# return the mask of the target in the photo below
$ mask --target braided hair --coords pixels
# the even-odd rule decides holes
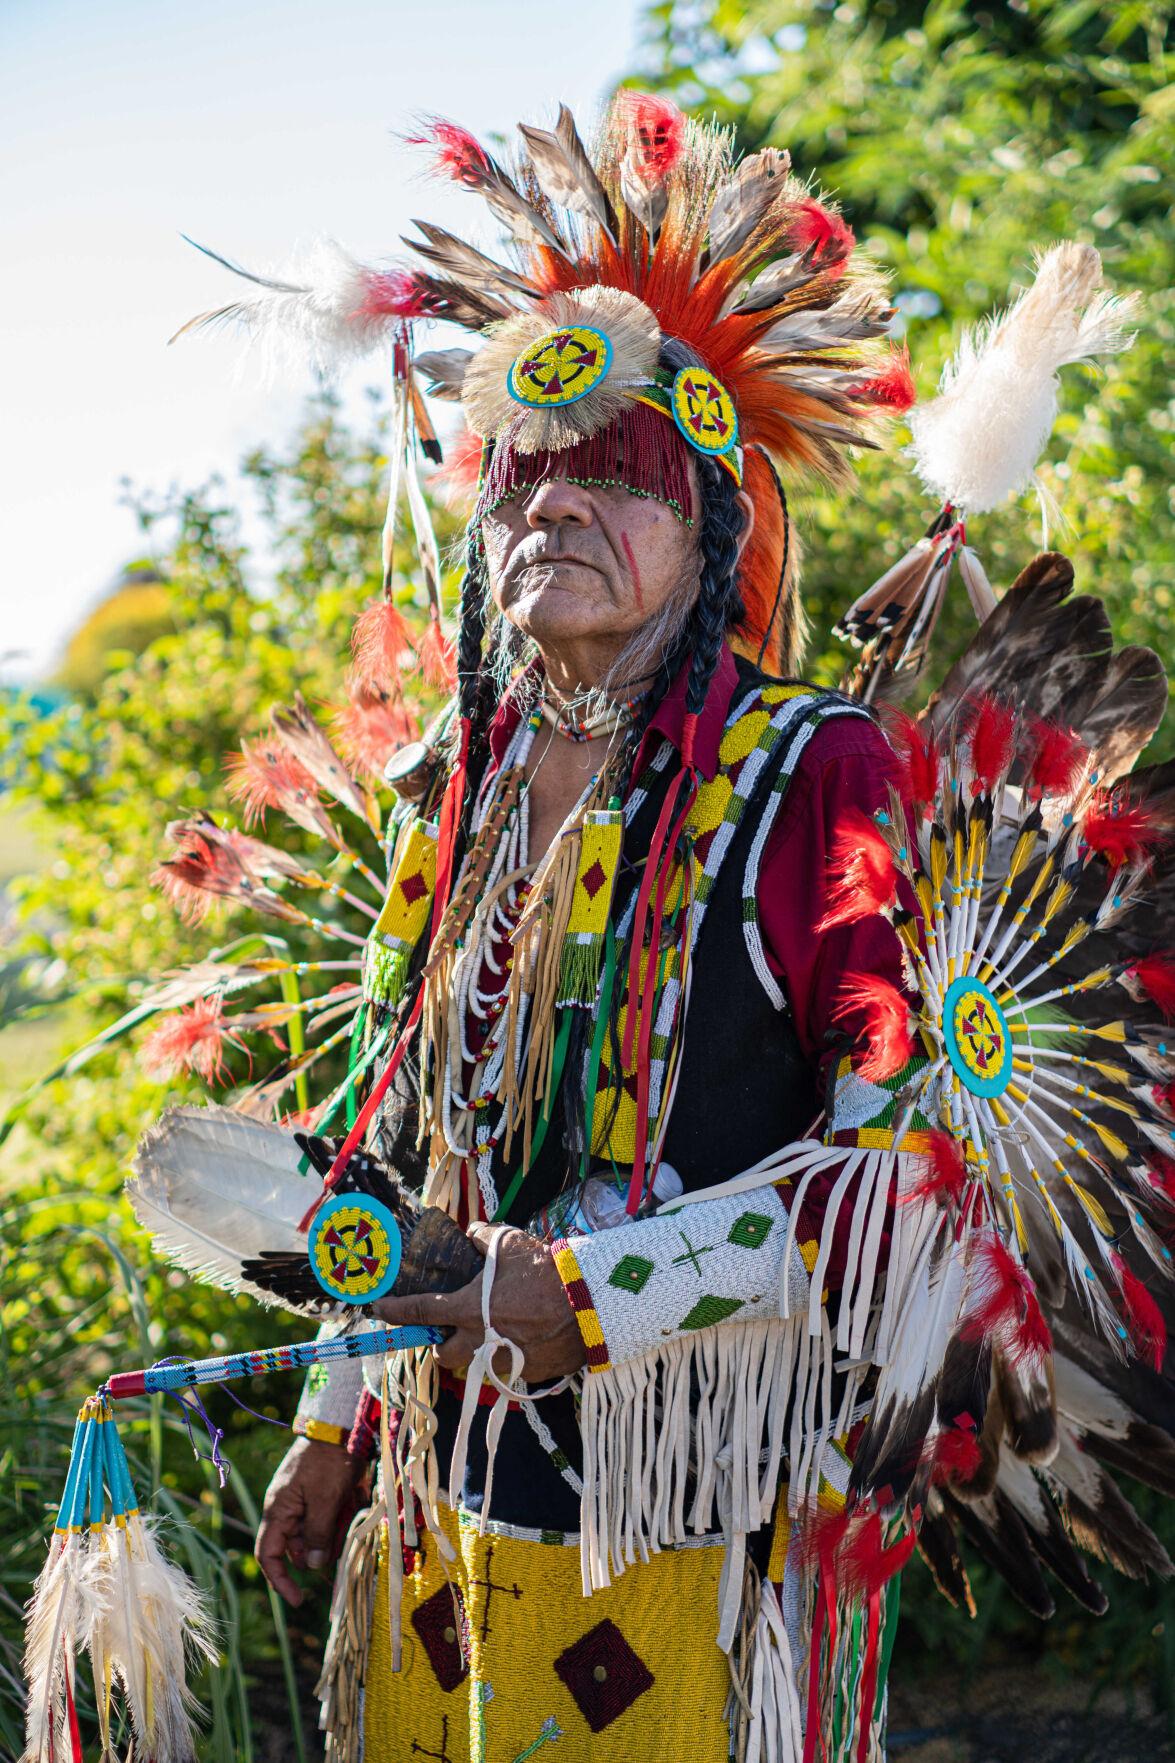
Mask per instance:
[[[737,502],[738,488],[732,474],[716,459],[691,452],[697,481],[699,588],[677,641],[663,664],[652,698],[659,700],[690,656],[685,708],[687,716],[697,716],[703,708],[726,636],[738,623],[743,610],[738,581],[739,548],[746,519]],[[703,366],[696,353],[679,339],[665,338],[660,351],[659,366],[671,376],[684,368]]]
[[[699,458],[697,467],[701,513],[699,525],[699,587],[685,639],[691,657],[686,696],[686,713],[695,715],[702,710],[726,635],[737,625],[743,609],[738,583],[739,544],[746,518],[737,501],[738,489],[730,473],[714,459]]]
[[[461,591],[456,653],[457,671],[457,719],[454,724],[454,737],[463,722],[469,723],[468,757],[469,773],[462,809],[459,849],[466,845],[481,776],[488,761],[488,731],[497,703],[491,671],[486,667],[483,654],[490,597],[485,555],[479,532],[471,525],[466,542],[466,568]]]

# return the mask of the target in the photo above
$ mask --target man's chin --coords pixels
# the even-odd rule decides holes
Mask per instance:
[[[560,565],[525,571],[503,602],[503,613],[535,639],[570,637],[607,627],[613,609],[599,572],[585,565]]]

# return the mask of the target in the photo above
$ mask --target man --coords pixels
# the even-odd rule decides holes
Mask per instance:
[[[756,972],[741,921],[742,850],[729,856],[733,910],[717,895],[710,906],[728,938],[699,947],[690,1014],[697,1047],[686,1054],[668,1158],[689,1190],[720,1183],[802,1132],[820,1112],[820,1073],[852,1039],[852,1022],[834,1021],[845,974],[862,970],[901,975],[896,942],[878,922],[817,933],[829,905],[827,867],[832,835],[847,805],[873,810],[885,802],[888,751],[873,724],[845,706],[805,693],[807,741],[762,854],[756,891],[767,976],[787,997],[783,1009]],[[483,522],[489,585],[497,608],[537,646],[548,699],[563,704],[605,683],[632,637],[676,598],[681,603],[679,645],[686,645],[699,568],[694,533],[650,497],[553,478],[509,500]],[[525,1382],[542,1385],[581,1370],[589,1353],[552,1246],[518,1228],[566,1185],[566,1149],[535,1160],[506,1223],[471,1222],[470,1233],[482,1249],[499,1237],[491,1313],[495,1329],[522,1349]],[[257,1555],[274,1584],[293,1602],[301,1601],[286,1562],[323,1566],[363,1468],[341,1445],[303,1438],[294,1445],[270,1490]],[[575,1538],[579,1504],[520,1414],[509,1415],[499,1447],[493,1509],[497,1521]],[[530,864],[540,861],[579,800],[597,764],[593,742],[567,740],[559,723],[544,727],[526,759]],[[703,780],[722,783],[719,756],[725,729],[762,714],[762,678],[736,664],[724,643],[699,716],[695,753]],[[378,1314],[394,1321],[429,1321],[454,1330],[436,1356],[451,1373],[464,1372],[483,1338],[480,1281],[452,1296],[383,1299]],[[666,1634],[655,1597],[644,1628],[623,1617],[625,1641],[680,1708],[681,1627]],[[674,1230],[673,1293],[683,1316],[714,1291],[704,1259],[690,1260],[692,1238],[706,1239],[704,1203],[695,1228]],[[681,740],[688,661],[652,711],[644,752]],[[600,1595],[582,1609],[578,1583],[557,1634],[569,1643],[623,1609],[632,1595],[623,1581],[612,1600]],[[765,1280],[778,1286],[778,1264],[760,1265],[758,1244],[739,1270],[742,1285],[722,1285],[720,1303],[758,1305]],[[690,1672],[703,1673],[702,1633],[712,1620],[717,1561],[692,1551],[699,1652]],[[722,1755],[727,1679],[724,1658],[713,1649],[705,1709],[713,1756]],[[640,1221],[606,1233],[611,1266],[631,1255],[641,1276],[640,1245],[650,1226]],[[578,1469],[573,1407],[567,1397],[543,1410],[570,1463]],[[483,1508],[483,1444],[477,1432],[461,1502],[467,1513]],[[519,719],[507,706],[490,725],[489,749],[501,757]],[[517,1622],[499,1629],[508,1655],[537,1619],[518,1605]],[[443,1448],[460,1406],[450,1390],[437,1402]],[[766,773],[750,810],[765,811],[778,778]],[[566,1548],[568,1573],[578,1582],[578,1555]],[[651,1337],[670,1332],[658,1307]],[[403,1694],[412,1706],[413,1669],[403,1676]],[[690,1705],[687,1721],[697,1736],[701,1708]],[[504,1697],[496,1694],[493,1719],[505,1719]],[[740,844],[749,850],[754,821],[748,818]],[[693,601],[681,595],[682,578],[695,584]],[[633,1310],[643,1295],[634,1288],[623,1300]],[[733,500],[749,526],[747,498]],[[487,1674],[499,1685],[503,1667],[493,1664]],[[730,721],[734,703],[754,705]],[[591,1238],[580,1265],[590,1266]]]
[[[465,1374],[483,1344],[486,1276],[455,1294],[383,1300],[379,1315],[443,1326],[431,1445],[444,1480],[456,1444],[464,1464],[449,1505],[425,1492],[393,1620],[405,1635],[401,1671],[390,1672],[387,1543],[369,1644],[335,1649],[328,1728],[339,1755],[367,1754],[514,1757],[557,1727],[570,1754],[721,1757],[740,1730],[769,1755],[803,1724],[798,1663],[788,1651],[803,1624],[792,1586],[780,1602],[790,1527],[780,1449],[790,1390],[810,1389],[816,1486],[840,1465],[833,1423],[853,1416],[853,1393],[823,1352],[803,1350],[828,1383],[795,1368],[778,1322],[781,1287],[796,1304],[818,1257],[829,1293],[843,1275],[851,1205],[827,1246],[820,1229],[837,1159],[812,1173],[791,1232],[785,1185],[703,1201],[659,1222],[655,1194],[716,1188],[811,1132],[839,1058],[862,1026],[845,978],[864,971],[902,983],[900,946],[881,919],[827,928],[831,842],[848,807],[869,814],[885,805],[891,755],[869,716],[844,700],[773,679],[729,647],[790,664],[797,646],[793,540],[769,453],[822,462],[893,389],[858,351],[888,315],[868,276],[855,283],[849,230],[788,177],[784,156],[764,155],[758,208],[737,222],[784,250],[783,295],[727,320],[727,371],[745,387],[742,409],[702,363],[687,302],[674,335],[626,288],[590,286],[501,325],[465,377],[465,405],[487,439],[458,656],[465,762],[464,869],[478,877],[452,950],[427,962],[446,995],[385,1101],[376,1147],[458,1217],[495,1264],[487,1314],[501,1338],[495,1371],[561,1392],[501,1409],[471,1404]],[[298,1439],[272,1481],[256,1551],[267,1576],[292,1604],[303,1598],[291,1568],[327,1564],[366,1467],[345,1448],[360,1392],[347,1367],[306,1395]],[[711,200],[729,175],[714,138],[692,130],[671,164],[656,143],[682,122],[667,107],[645,106],[619,143],[649,204],[667,209],[651,234],[636,203],[612,219],[635,262],[681,227],[687,189],[704,176]],[[541,972],[586,879],[607,908],[589,984],[572,1000]],[[626,1363],[636,1427],[647,1431],[635,1454],[603,1414],[595,1441],[581,1437],[593,1388],[613,1384]],[[577,380],[606,352],[625,392],[595,418]],[[562,1238],[570,1196],[610,1201],[611,1229]],[[622,830],[616,862],[584,863],[592,815]],[[593,1451],[614,1479],[586,1528]],[[791,324],[786,362],[748,346]],[[656,1490],[642,1505],[623,1485],[644,1473]],[[728,283],[759,254],[752,246],[725,266]],[[806,349],[818,357],[801,387],[794,359]],[[588,1368],[582,1406],[562,1385]],[[384,1419],[384,1474],[396,1462]],[[528,979],[512,992],[511,959]]]
[[[947,1598],[971,1606],[959,1533],[979,1547],[1037,1615],[1052,1613],[1046,1569],[1090,1611],[1106,1607],[1073,1542],[1132,1574],[1173,1570],[1106,1467],[1175,1486],[1175,1400],[1165,1357],[1175,1177],[1175,956],[1171,956],[1171,781],[1162,765],[1122,781],[1158,724],[1168,692],[1157,656],[1113,651],[1103,608],[1076,598],[1065,559],[1041,556],[997,603],[919,721],[895,719],[892,754],[863,703],[796,682],[800,628],[784,476],[836,468],[877,412],[909,401],[908,365],[876,348],[890,314],[844,223],[770,149],[735,165],[727,141],[659,101],[622,93],[590,155],[566,110],[508,170],[452,123],[430,125],[441,164],[488,203],[516,246],[509,265],[421,222],[423,271],[366,270],[337,249],[220,312],[333,349],[392,344],[395,440],[382,602],[360,616],[351,689],[387,730],[408,636],[389,592],[399,486],[405,484],[433,616],[417,655],[436,684],[447,672],[438,562],[414,455],[439,453],[419,385],[460,401],[480,448],[451,699],[424,742],[393,756],[386,891],[378,914],[335,879],[339,860],[379,885],[322,800],[375,829],[374,801],[297,698],[235,774],[247,807],[278,807],[330,847],[329,877],[205,814],[173,825],[159,881],[189,913],[223,897],[342,944],[342,954],[281,969],[326,975],[327,997],[301,1000],[316,1039],[225,1110],[176,1109],[143,1139],[129,1196],[164,1256],[196,1275],[310,1315],[371,1312],[407,1326],[117,1375],[83,1406],[54,1538],[29,1611],[29,1762],[81,1754],[73,1656],[89,1648],[105,1740],[121,1694],[138,1754],[183,1763],[195,1754],[182,1671],[187,1644],[209,1649],[196,1596],[142,1523],[112,1417],[115,1398],[288,1364],[313,1367],[257,1539],[263,1570],[292,1604],[342,1541],[321,1691],[329,1757],[519,1763],[556,1741],[567,1757],[870,1763],[881,1758],[898,1578],[917,1540]],[[963,507],[992,506],[1031,467],[1058,364],[1126,343],[1091,248],[1063,244],[981,345],[970,339],[918,425],[921,471],[947,498],[927,534],[848,610],[863,697],[922,654],[957,553],[977,609],[995,600],[964,540]],[[219,1047],[274,1020],[224,1000],[275,975],[273,960],[197,963],[144,1049],[156,1065],[220,1070]],[[341,1146],[251,1113],[345,1042],[348,1071],[311,1115],[320,1133],[347,1106]],[[374,913],[360,972],[354,931],[297,907],[286,885]],[[411,321],[447,318],[480,336],[480,348],[412,357]],[[176,997],[174,975],[138,1012]]]
[[[398,438],[386,556],[402,470],[435,612],[439,577],[412,449],[437,450],[415,376],[461,404],[481,447],[450,706],[420,751],[397,757],[387,896],[367,948],[350,1075],[367,1093],[325,1182],[381,1162],[466,1233],[485,1269],[452,1291],[451,1262],[372,1306],[380,1317],[444,1330],[436,1349],[393,1353],[365,1386],[351,1358],[313,1372],[266,1504],[256,1552],[271,1584],[298,1604],[297,1568],[324,1568],[378,1458],[370,1498],[346,1531],[322,1690],[330,1757],[522,1760],[553,1741],[585,1759],[880,1757],[897,1578],[919,1536],[949,1597],[969,1597],[954,1535],[959,1511],[1035,1608],[1047,1608],[1039,1560],[1100,1608],[1057,1514],[1112,1560],[1168,1565],[1151,1538],[1098,1467],[1140,1412],[1161,1481],[1166,1397],[1117,1375],[1127,1346],[1162,1367],[1163,1319],[1129,1257],[1171,1258],[1142,1209],[1164,1204],[1172,1064],[1148,1012],[1175,1003],[1167,961],[1115,943],[1117,922],[1149,877],[1158,821],[1143,805],[1105,793],[1154,726],[1093,667],[1080,738],[990,698],[950,697],[891,752],[860,703],[795,682],[801,624],[784,476],[839,470],[839,453],[912,395],[907,364],[878,348],[891,314],[846,225],[769,149],[734,166],[727,142],[659,101],[622,93],[591,156],[565,110],[552,131],[523,127],[526,152],[513,175],[452,123],[429,129],[443,167],[486,199],[517,247],[508,266],[422,223],[424,271],[375,272],[346,261],[321,289],[282,280],[242,312],[361,346],[392,338]],[[1077,719],[1079,661],[1055,623],[1059,561],[1046,557],[987,622],[977,668],[1030,703],[1013,622],[1050,649]],[[361,620],[360,665],[398,669],[403,646],[391,600]],[[951,506],[898,569],[924,585],[963,539]],[[418,317],[453,319],[482,343],[412,358],[408,326]],[[875,638],[925,615],[883,580],[866,598]],[[1066,1354],[1057,1355],[1027,1262],[1030,1254]],[[1095,1326],[1063,1314],[1069,1275]],[[1105,1021],[1095,993],[1113,985],[1128,996]],[[1163,688],[1148,662],[1147,706]]]

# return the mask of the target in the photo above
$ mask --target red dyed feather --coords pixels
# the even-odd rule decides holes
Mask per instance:
[[[190,1006],[159,1022],[145,1040],[140,1050],[140,1058],[147,1072],[168,1079],[184,1072],[195,1072],[207,1082],[217,1080],[224,1070],[223,1041],[226,1031],[221,1000],[217,997],[195,1000]]]
[[[830,1581],[838,1598],[852,1599],[867,1598],[879,1590],[908,1563],[917,1539],[912,1527],[890,1547],[885,1546],[882,1519],[876,1512],[850,1514],[843,1512],[819,1512],[803,1521],[799,1542],[800,1560],[809,1571],[816,1568]]]
[[[479,189],[493,172],[493,162],[471,132],[444,118],[432,117],[422,124],[421,133],[404,137],[408,144],[434,147],[436,152],[435,169],[448,175],[468,188]]]
[[[903,798],[915,804],[932,805],[937,795],[940,769],[940,751],[932,729],[896,707],[887,707],[884,713],[885,731],[898,759],[900,769],[899,788]]]
[[[452,640],[446,635],[438,619],[430,619],[419,649],[419,653],[425,682],[436,689],[450,692],[456,687],[456,654]]]
[[[1175,1082],[1171,1082],[1165,1085],[1154,1085],[1151,1091],[1152,1097],[1157,1107],[1171,1113],[1175,1113]]]
[[[685,118],[682,112],[667,99],[623,88],[616,96],[615,111],[628,130],[630,163],[645,184],[662,184],[681,157],[685,138]]]
[[[908,1191],[904,1198],[909,1202],[920,1199],[933,1199],[942,1204],[949,1203],[956,1207],[960,1206],[967,1177],[965,1159],[962,1147],[952,1135],[936,1128],[929,1134],[929,1148],[926,1161],[926,1171]]]
[[[933,1445],[931,1480],[936,1487],[947,1483],[963,1487],[972,1480],[981,1466],[982,1453],[975,1431],[967,1428],[956,1426],[939,1435]]]
[[[149,879],[152,886],[158,887],[186,924],[195,926],[203,922],[222,890],[205,885],[212,864],[205,862],[201,851],[184,851],[179,858],[165,861],[154,870]]]
[[[436,310],[436,299],[423,276],[414,271],[398,270],[381,273],[368,273],[363,280],[364,296],[356,316],[364,318],[391,316],[407,319],[427,316]]]
[[[288,750],[273,741],[251,747],[243,740],[240,754],[230,756],[225,765],[229,796],[243,805],[246,825],[263,822],[267,811],[272,807],[288,812],[292,802],[303,801],[318,802],[318,789],[311,774]]]
[[[854,1058],[854,1066],[859,1076],[870,1082],[880,1082],[899,1071],[909,1062],[915,1048],[909,1002],[892,983],[881,976],[862,973],[851,973],[845,976],[839,1001],[833,1012],[834,1020],[848,1023],[859,1030],[859,1038],[867,1043],[863,1056]]]
[[[1142,1280],[1137,1277],[1119,1256],[1113,1255],[1111,1259],[1118,1278],[1124,1313],[1124,1320],[1137,1356],[1150,1364],[1157,1373],[1162,1370],[1166,1351],[1167,1331],[1162,1311]]]
[[[483,439],[464,425],[454,437],[445,443],[443,464],[431,475],[430,488],[439,489],[450,507],[468,509],[475,499],[480,479],[484,446]]]
[[[896,900],[897,874],[888,845],[876,822],[859,809],[850,808],[843,816],[834,836],[829,867],[829,908],[815,928],[820,933],[885,912]]]
[[[968,1308],[961,1333],[965,1340],[983,1340],[992,1337],[1011,1363],[1042,1366],[1052,1348],[1052,1337],[1037,1298],[1034,1282],[997,1235],[987,1233],[978,1242],[971,1262],[968,1292]]]
[[[291,1131],[299,1130],[313,1133],[326,1104],[326,1102],[304,1110],[294,1110],[282,1115],[280,1123],[283,1127]]]
[[[1160,1010],[1167,1019],[1175,1019],[1175,957],[1168,953],[1156,953],[1138,961],[1127,968],[1125,977],[1133,981],[1138,987]]]
[[[984,693],[969,706],[971,717],[969,732],[971,766],[974,773],[972,794],[992,793],[1006,773],[1012,757],[1016,723],[1015,707]]]
[[[1028,763],[1028,786],[1031,794],[1067,797],[1075,790],[1089,761],[1089,750],[1073,730],[1046,719],[1034,718],[1029,727],[1031,754]]]
[[[218,828],[208,816],[201,821],[171,823],[167,832],[178,848],[178,856],[163,862],[149,877],[188,924],[202,923],[217,897],[241,900],[249,896],[253,881],[243,848],[256,843],[242,835]]]
[[[811,246],[816,246],[816,260],[820,267],[826,270],[843,267],[855,244],[855,235],[843,217],[815,199],[809,198],[798,204],[797,217],[789,230],[789,241],[795,249],[801,251]]]
[[[385,763],[397,749],[419,737],[418,725],[402,696],[353,690],[347,705],[335,711],[331,726],[332,736],[341,754],[349,766],[363,770],[376,779],[382,779]]]
[[[367,692],[394,691],[398,689],[401,659],[411,649],[411,636],[406,620],[390,600],[380,600],[366,607],[359,615],[350,635],[353,659],[352,682],[358,690]]]
[[[852,387],[852,397],[876,407],[888,409],[900,414],[909,410],[916,400],[916,390],[912,372],[908,345],[903,344],[900,349],[891,349],[885,364],[877,375]]]
[[[1147,1173],[1151,1185],[1160,1196],[1171,1204],[1175,1206],[1175,1160],[1159,1156],[1152,1165],[1148,1166]]]
[[[208,841],[212,846],[227,845],[229,853],[238,860],[242,868],[249,876],[264,880],[281,879],[302,881],[307,873],[304,865],[284,851],[230,827],[219,828],[208,816],[200,824],[208,829]]]
[[[1101,791],[1096,793],[1086,811],[1082,825],[1082,836],[1086,845],[1115,869],[1125,864],[1136,864],[1150,854],[1163,837],[1163,828],[1153,812],[1142,803],[1120,792]]]

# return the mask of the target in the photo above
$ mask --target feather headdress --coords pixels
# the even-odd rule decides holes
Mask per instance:
[[[262,278],[218,258],[260,290],[192,321],[185,329],[236,320],[268,338],[289,337],[320,361],[393,343],[401,441],[410,454],[414,436],[435,445],[420,392],[463,401],[470,428],[523,451],[556,453],[606,429],[630,398],[660,409],[692,445],[708,425],[694,388],[678,410],[657,358],[666,339],[681,344],[701,375],[701,395],[722,409],[704,451],[724,458],[755,505],[758,537],[741,559],[742,647],[771,666],[780,661],[780,632],[797,556],[782,509],[781,474],[841,478],[848,446],[873,444],[874,419],[907,407],[913,396],[906,362],[881,344],[892,315],[876,270],[855,249],[852,231],[836,210],[793,175],[787,154],[771,147],[736,163],[728,133],[690,121],[665,99],[627,91],[620,93],[589,148],[565,106],[550,130],[523,123],[514,160],[494,157],[455,123],[433,118],[410,139],[434,153],[435,170],[482,197],[509,238],[510,261],[502,261],[425,220],[405,242],[420,261],[417,268],[364,267],[332,245],[287,274]],[[605,339],[607,360],[587,388],[520,399],[512,377],[525,352],[578,325]],[[427,318],[452,321],[483,339],[480,349],[427,351],[412,360],[410,326]],[[402,476],[411,491],[412,473],[393,462],[389,531]],[[422,551],[431,551],[413,504]]]
[[[661,338],[655,317],[641,301],[621,290],[598,286],[568,294],[555,294],[542,306],[505,320],[488,332],[485,344],[472,359],[464,375],[462,396],[466,417],[476,434],[493,438],[508,429],[511,444],[521,452],[562,451],[612,423],[624,409],[633,390],[650,386],[655,372]],[[585,327],[602,331],[609,339],[611,357],[606,375],[592,396],[562,406],[526,409],[510,396],[508,383],[513,366],[552,331]]]

